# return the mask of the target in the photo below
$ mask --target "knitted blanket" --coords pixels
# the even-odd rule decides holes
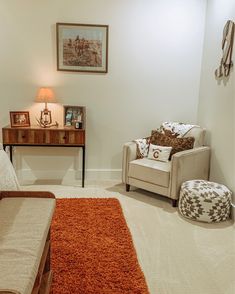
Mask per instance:
[[[160,125],[160,130],[163,134],[165,130],[166,130],[170,131],[174,136],[180,138],[185,136],[191,129],[195,127],[200,127],[196,125],[186,124],[178,122],[163,122],[161,126]]]

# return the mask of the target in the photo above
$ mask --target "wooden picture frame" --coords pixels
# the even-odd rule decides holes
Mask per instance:
[[[64,110],[64,126],[67,127],[73,127],[77,129],[85,129],[85,107],[83,106],[77,106],[65,105],[63,106]]]
[[[97,73],[108,73],[108,25],[81,24],[69,23],[56,23],[56,32],[57,54],[57,70],[60,71],[86,72]]]
[[[29,111],[10,111],[10,117],[11,127],[29,127],[30,125],[30,120]]]

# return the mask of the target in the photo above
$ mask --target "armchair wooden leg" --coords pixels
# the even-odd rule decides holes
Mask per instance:
[[[130,185],[128,184],[126,184],[126,192],[129,192],[130,190]]]
[[[172,199],[172,207],[177,207],[177,200],[176,199]]]

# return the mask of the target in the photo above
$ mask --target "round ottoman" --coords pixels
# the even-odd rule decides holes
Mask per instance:
[[[187,181],[182,184],[180,192],[179,205],[179,210],[182,215],[187,218],[194,220],[205,222],[216,222],[225,221],[230,216],[231,198],[232,193],[226,186],[212,182],[207,181],[203,180],[190,180],[192,181]]]

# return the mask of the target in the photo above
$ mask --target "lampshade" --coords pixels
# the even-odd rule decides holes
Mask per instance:
[[[35,102],[47,103],[51,103],[56,102],[56,100],[53,90],[51,88],[47,88],[43,87],[41,88],[40,88],[35,99]]]

